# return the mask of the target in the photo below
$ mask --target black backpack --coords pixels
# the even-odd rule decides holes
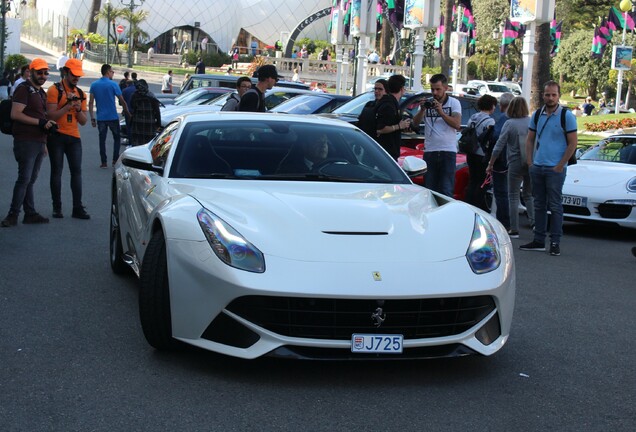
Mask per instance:
[[[560,121],[564,134],[566,138],[566,146],[567,144],[567,137],[565,129],[566,125],[566,116],[567,108],[562,106],[561,112]],[[538,122],[542,111],[543,113],[544,107],[535,111],[534,116],[534,124],[538,127]],[[576,150],[575,152],[568,161],[568,165],[573,165],[577,163],[576,154]]]
[[[0,132],[5,134],[12,135],[13,133],[12,129],[13,123],[13,119],[11,118],[12,102],[12,98],[11,98],[0,101]],[[30,93],[35,93],[38,91],[35,89],[26,81],[17,86],[27,85]],[[14,94],[17,87],[12,93]]]
[[[488,128],[480,135],[477,134],[477,129],[481,123],[490,118],[491,117],[486,117],[476,124],[472,122],[465,128],[464,128],[458,141],[458,147],[460,152],[467,154],[475,154],[481,145],[485,154],[487,149],[482,146],[492,132],[492,128]]]

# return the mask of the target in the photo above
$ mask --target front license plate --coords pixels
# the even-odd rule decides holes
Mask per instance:
[[[376,353],[399,354],[403,352],[403,335],[360,334],[352,334],[352,340],[351,351],[361,353]]]
[[[586,207],[587,205],[587,198],[585,197],[574,196],[568,195],[562,195],[562,203],[563,205],[567,205],[579,207]]]

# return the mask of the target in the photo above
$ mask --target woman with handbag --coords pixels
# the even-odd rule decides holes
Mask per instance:
[[[518,96],[513,98],[507,110],[508,119],[505,123],[498,140],[494,147],[490,160],[486,169],[487,173],[492,172],[496,160],[505,147],[508,164],[508,189],[510,216],[510,228],[508,233],[511,238],[519,238],[519,209],[521,186],[523,185],[523,197],[530,225],[534,226],[534,206],[532,194],[532,187],[528,166],[526,162],[526,151],[525,146],[528,130],[528,121],[529,111],[527,103],[523,97]]]

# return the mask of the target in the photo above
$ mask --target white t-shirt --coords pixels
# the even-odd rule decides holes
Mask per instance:
[[[448,125],[440,116],[436,109],[426,109],[424,118],[425,126],[425,152],[438,151],[442,151],[457,152],[457,140],[456,129]],[[456,99],[448,96],[446,101],[443,105],[443,110],[445,114],[450,115],[457,112],[461,116],[462,111],[460,102]]]

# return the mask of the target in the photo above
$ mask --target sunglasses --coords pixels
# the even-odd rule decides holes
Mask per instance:
[[[43,76],[48,76],[49,74],[50,73],[46,70],[37,70],[39,71],[35,71],[36,75]]]

